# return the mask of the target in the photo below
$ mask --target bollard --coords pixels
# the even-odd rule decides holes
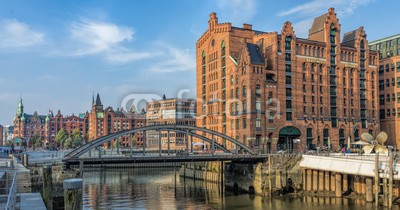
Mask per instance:
[[[28,154],[24,154],[23,157],[24,158],[23,161],[23,165],[27,168],[28,168],[29,160]]]
[[[81,210],[82,208],[82,179],[67,179],[69,180],[64,180],[63,184],[64,192],[64,209],[67,210]]]
[[[43,166],[43,198],[46,205],[47,209],[53,209],[52,206],[52,165],[50,164]]]

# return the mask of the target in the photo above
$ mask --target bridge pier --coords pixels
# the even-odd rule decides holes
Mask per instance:
[[[342,176],[343,180],[343,191],[346,192],[348,191],[348,184],[349,186],[348,181],[348,175],[347,174],[343,174]]]

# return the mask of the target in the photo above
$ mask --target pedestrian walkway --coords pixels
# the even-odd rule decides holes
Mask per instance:
[[[41,193],[21,193],[20,195],[19,193],[20,201],[20,210],[28,210],[32,209],[39,210],[45,210],[46,208],[46,207],[40,194]]]

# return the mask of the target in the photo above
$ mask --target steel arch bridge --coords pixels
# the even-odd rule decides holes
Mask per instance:
[[[255,154],[253,150],[242,143],[226,135],[209,129],[187,125],[167,124],[164,125],[158,125],[148,126],[127,130],[121,131],[104,136],[85,144],[78,148],[65,155],[64,160],[68,162],[68,160],[73,159],[77,159],[82,155],[104,144],[120,137],[128,135],[132,135],[135,133],[143,131],[158,131],[159,134],[163,131],[168,131],[168,153],[170,148],[169,133],[170,132],[182,133],[186,134],[186,152],[189,153],[189,135],[190,137],[191,143],[190,146],[192,151],[193,145],[192,137],[197,138],[209,143],[213,154],[215,153],[215,148],[218,148],[226,152],[231,153],[231,151],[222,145],[216,142],[214,136],[219,137],[223,139],[236,145],[236,153],[238,152],[238,148],[241,148],[245,151],[252,155]],[[160,157],[162,152],[161,139],[161,135],[158,135],[159,137],[158,146]],[[142,145],[143,151],[145,154],[146,148],[147,140],[145,136]],[[202,132],[211,135],[211,139],[203,135],[199,134],[195,132]]]

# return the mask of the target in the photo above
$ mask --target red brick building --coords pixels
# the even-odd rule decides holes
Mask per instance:
[[[327,13],[315,18],[307,39],[297,37],[290,22],[285,22],[280,33],[253,30],[252,25],[244,24],[242,28],[232,26],[231,23],[219,23],[215,13],[211,13],[207,30],[196,42],[196,69],[197,99],[202,101],[197,104],[197,126],[204,127],[224,133],[243,142],[255,149],[296,149],[303,150],[321,146],[328,146],[328,141],[336,149],[346,145],[349,137],[352,142],[359,139],[362,132],[369,132],[375,134],[379,131],[377,75],[378,53],[368,49],[368,42],[363,26],[345,34],[341,41],[341,25],[332,7]],[[224,144],[224,139],[216,139]]]
[[[388,140],[385,144],[396,145],[398,149],[400,145],[400,34],[383,38],[370,43],[370,49],[378,51],[380,56],[379,69],[379,90],[380,120],[381,130],[388,134]]]
[[[31,115],[24,113],[24,107],[21,99],[19,103],[18,108],[14,121],[14,137],[20,139],[28,139],[35,135],[43,136],[44,142],[44,146],[53,147],[57,146],[55,143],[55,138],[58,132],[63,128],[70,136],[75,129],[79,129],[82,137],[87,141],[90,141],[117,131],[126,130],[136,127],[146,126],[145,113],[129,113],[119,109],[118,108],[115,112],[112,107],[103,108],[99,95],[97,95],[97,99],[92,101],[92,108],[91,112],[82,113],[77,116],[73,114],[70,116],[63,116],[60,109],[55,116],[51,110],[47,115],[38,115],[37,112]],[[138,146],[142,145],[143,137],[144,139],[143,132],[139,132],[135,134],[133,139]],[[127,148],[130,144],[130,140],[129,135],[120,139],[121,145]]]
[[[128,113],[123,110],[118,109],[114,111],[112,107],[103,108],[99,94],[98,93],[95,101],[93,97],[92,108],[90,112],[88,117],[89,121],[89,126],[88,135],[89,141],[93,140],[106,135],[116,132],[124,130],[128,130],[134,128],[146,126],[144,109],[142,113]],[[133,139],[136,143],[136,147],[142,145],[143,139],[143,132],[139,132],[135,134]],[[130,144],[131,138],[129,135],[121,138],[119,140],[123,148],[124,147],[128,147]]]

